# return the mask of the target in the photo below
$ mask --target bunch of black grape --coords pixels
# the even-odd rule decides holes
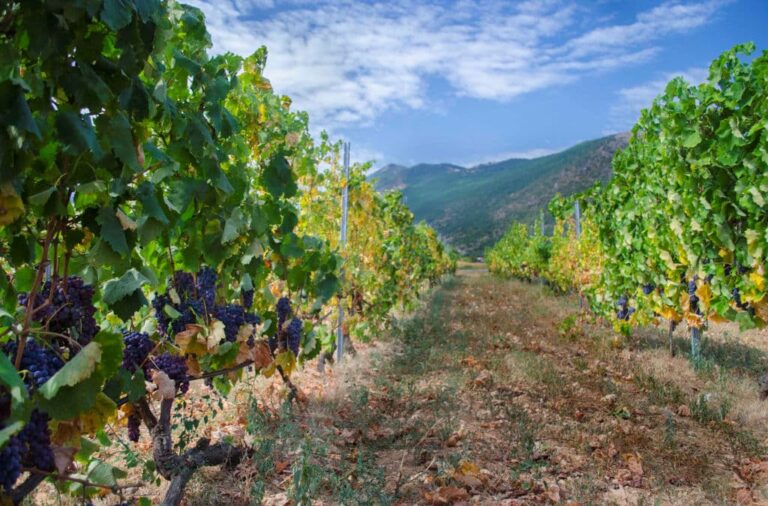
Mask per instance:
[[[8,442],[0,453],[0,484],[9,492],[21,473],[22,467],[35,468],[44,471],[52,471],[54,467],[54,460],[50,442],[50,432],[48,426],[49,416],[45,413],[36,409],[31,412],[29,420],[20,432],[10,437]],[[31,392],[40,387],[63,366],[64,362],[54,350],[39,343],[30,337],[25,344],[20,366],[26,387]],[[5,395],[0,400],[0,429],[5,427],[5,422],[10,414],[10,399]],[[11,361],[15,360],[18,348],[16,342],[9,342],[2,349]]]
[[[635,308],[629,307],[628,304],[628,299],[624,294],[617,303],[618,308],[617,314],[617,318],[622,321],[628,321],[631,315],[635,312]]]
[[[39,387],[50,379],[57,371],[63,367],[64,362],[56,351],[52,347],[41,345],[33,338],[28,338],[26,341],[20,367],[26,386],[29,390],[33,390]],[[3,350],[13,363],[17,353],[17,344],[15,340],[7,343],[3,346]]]
[[[177,389],[184,393],[188,392],[189,382],[188,370],[185,357],[166,352],[149,360],[146,366],[147,371],[158,370],[165,372],[171,380],[173,380]]]
[[[649,295],[653,292],[655,288],[655,284],[651,283],[648,283],[641,286],[643,294],[648,295]]]
[[[281,347],[289,349],[293,351],[294,355],[298,356],[302,335],[303,323],[301,319],[295,317],[288,321],[292,314],[292,310],[290,300],[286,297],[281,297],[276,304],[276,311],[278,319],[277,333],[269,338],[268,342],[271,352],[274,353]]]
[[[42,288],[35,296],[32,305],[32,319],[37,322],[47,327],[49,331],[73,338],[81,345],[85,345],[89,343],[99,330],[94,316],[96,310],[93,304],[94,290],[92,286],[85,284],[81,278],[72,276],[64,279],[56,279],[47,281]],[[26,308],[29,302],[29,294],[23,293],[19,295],[19,304]]]
[[[135,372],[138,368],[142,368],[145,364],[148,356],[155,346],[154,342],[150,338],[148,334],[134,331],[123,330],[124,342],[123,358],[122,367],[130,372]]]
[[[298,357],[302,334],[303,322],[298,318],[293,318],[286,329],[287,339],[287,346],[293,353]]]
[[[219,305],[215,304],[217,275],[214,270],[209,267],[202,267],[195,276],[186,272],[178,271],[173,275],[172,286],[180,302],[175,303],[171,293],[157,294],[152,302],[158,323],[158,329],[162,334],[177,333],[186,329],[186,325],[197,322],[200,317],[207,322],[214,318],[222,322],[225,328],[225,340],[232,342],[236,341],[240,327],[244,324],[258,324],[260,320],[256,314],[246,310],[253,304],[253,291],[250,291],[250,298],[244,291],[244,298],[247,303],[242,306],[237,304]],[[167,304],[181,315],[173,320],[169,318],[164,309]]]

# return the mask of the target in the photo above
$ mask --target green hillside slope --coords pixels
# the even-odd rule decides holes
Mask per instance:
[[[467,168],[451,164],[422,164],[411,167],[388,165],[373,174],[378,190],[397,189],[403,191],[407,203],[418,219],[425,219],[452,245],[465,254],[478,255],[501,236],[511,220],[532,222],[557,192],[566,195],[583,190],[598,180],[607,180],[611,173],[611,160],[615,151],[626,145],[627,134],[619,134],[581,143],[559,153],[533,159],[514,159]]]

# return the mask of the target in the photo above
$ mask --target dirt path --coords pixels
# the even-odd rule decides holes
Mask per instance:
[[[259,401],[248,414],[250,436],[260,449],[254,459],[233,473],[212,472],[199,478],[190,491],[189,504],[246,504],[263,496],[264,504],[508,504],[757,504],[768,500],[768,461],[762,460],[767,440],[765,407],[756,400],[755,376],[766,361],[763,351],[710,342],[706,364],[695,371],[686,359],[668,357],[661,332],[648,330],[629,343],[613,342],[609,330],[579,318],[575,299],[550,295],[540,286],[496,279],[481,270],[464,271],[436,291],[418,314],[403,324],[393,339],[374,346],[362,345],[360,355],[333,375],[323,377],[309,370],[296,378],[310,400],[299,410]]]

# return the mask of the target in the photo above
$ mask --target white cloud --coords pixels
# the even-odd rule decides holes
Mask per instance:
[[[611,108],[609,114],[609,125],[604,133],[630,130],[639,118],[641,110],[649,107],[657,96],[662,93],[669,82],[676,77],[682,77],[691,84],[698,84],[707,79],[708,69],[695,67],[683,71],[666,73],[646,82],[635,86],[624,88],[618,91],[618,100]]]
[[[420,2],[416,0],[394,0],[384,3],[339,0],[275,2],[271,0],[186,0],[205,12],[216,50],[249,54],[263,44],[270,49],[266,73],[278,92],[290,95],[297,107],[308,111],[314,128],[330,129],[370,123],[383,113],[393,109],[418,109],[431,106],[428,85],[430,77],[438,77],[449,83],[456,95],[503,102],[536,90],[568,83],[586,74],[620,68],[650,59],[659,50],[654,44],[662,37],[701,26],[710,20],[720,4],[712,0],[664,2],[657,7],[637,15],[633,23],[595,26],[592,12],[569,0],[545,0],[517,3],[476,0],[455,0],[451,2]]]
[[[521,151],[508,151],[502,152],[476,159],[471,160],[461,165],[467,167],[475,167],[486,164],[499,162],[511,159],[530,159],[542,157],[562,151],[567,148],[532,148],[532,149]]]

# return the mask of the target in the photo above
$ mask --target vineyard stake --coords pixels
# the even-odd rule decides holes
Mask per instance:
[[[693,327],[691,330],[691,357],[695,364],[697,364],[700,358],[700,341],[701,333],[700,329]]]
[[[343,144],[344,150],[343,154],[344,172],[344,184],[342,192],[342,208],[340,238],[340,244],[339,251],[343,252],[347,236],[347,223],[350,167],[350,143],[347,142]],[[344,346],[343,318],[344,319],[343,300],[340,296],[338,306],[337,349],[337,360],[340,364],[343,356]],[[343,283],[344,275],[343,266],[340,273]]]
[[[576,200],[574,206],[574,211],[576,240],[578,241],[580,239],[581,231],[581,216],[580,205],[578,200]],[[581,289],[579,289],[579,312],[583,311],[584,307],[584,301]]]

